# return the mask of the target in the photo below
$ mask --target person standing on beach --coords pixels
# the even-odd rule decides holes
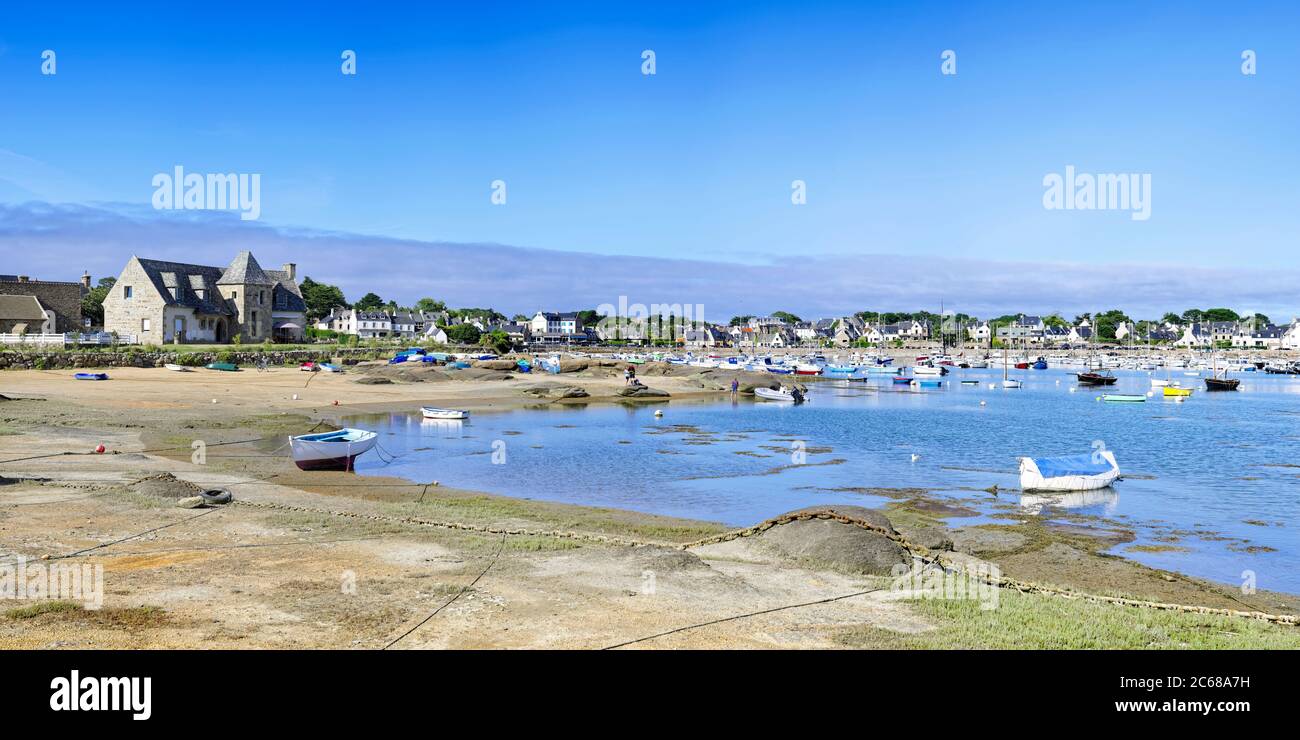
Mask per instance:
[[[738,390],[739,386],[738,379],[733,378],[731,385],[731,394],[734,399],[738,394]]]

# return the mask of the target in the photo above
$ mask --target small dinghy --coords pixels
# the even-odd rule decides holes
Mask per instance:
[[[980,380],[963,380],[959,383],[964,386],[976,386],[980,385]]]
[[[105,373],[77,373],[73,376],[78,380],[88,380],[99,381],[108,380],[109,376]]]
[[[235,363],[221,362],[216,362],[207,364],[205,369],[220,371],[231,372],[238,371],[238,367]]]
[[[1119,394],[1105,394],[1098,399],[1106,402],[1119,403],[1141,403],[1146,401],[1146,396],[1138,394],[1137,395]]]
[[[1037,458],[1019,457],[1021,488],[1025,491],[1078,491],[1099,489],[1108,486],[1120,476],[1120,470],[1113,454],[1108,450],[1099,450],[1094,453],[1069,456]]]
[[[798,403],[804,400],[803,394],[796,389],[787,389],[777,390],[760,387],[753,390],[755,395],[766,400],[776,401],[793,402]]]
[[[299,369],[300,371],[309,372],[317,372],[320,370],[320,366],[316,362],[308,361],[300,364]]]
[[[342,367],[335,365],[331,363],[320,363],[319,367],[323,370],[327,372],[336,373],[342,372]]]
[[[192,370],[190,368],[185,366],[173,363],[164,363],[164,368],[169,371],[178,372],[189,372]]]
[[[1192,395],[1192,389],[1173,386],[1165,386],[1163,390],[1163,395],[1167,397],[1188,397]]]
[[[338,431],[290,437],[290,446],[293,459],[298,468],[305,470],[352,470],[356,458],[373,448],[377,442],[377,433],[359,429],[345,428]]]
[[[421,407],[421,411],[424,418],[428,419],[445,420],[464,420],[469,418],[470,413],[464,410],[448,409],[432,407]]]

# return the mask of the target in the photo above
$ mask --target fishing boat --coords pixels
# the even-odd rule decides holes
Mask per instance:
[[[427,419],[448,420],[464,420],[469,418],[471,412],[463,410],[438,408],[437,407],[421,407],[422,416]]]
[[[791,369],[782,367],[772,366],[767,366],[766,371],[773,374],[787,375],[793,372]]]
[[[342,372],[343,368],[337,365],[330,363],[320,363],[319,366],[324,372],[338,373]]]
[[[1166,379],[1151,378],[1150,383],[1152,388],[1161,388],[1165,387],[1169,385],[1170,381]]]
[[[1213,363],[1212,376],[1205,378],[1207,391],[1236,391],[1240,384],[1240,380],[1236,379],[1228,378],[1226,369],[1221,375],[1217,367],[1217,354],[1213,359]]]
[[[1104,386],[1114,385],[1117,381],[1117,377],[1108,373],[1090,372],[1077,373],[1076,377],[1079,383],[1083,385]]]
[[[109,376],[105,373],[77,373],[73,376],[78,380],[86,380],[99,381],[108,380]]]
[[[399,354],[388,360],[388,364],[391,365],[399,364],[407,362],[409,355],[403,354]]]
[[[921,376],[941,376],[945,375],[949,372],[946,367],[942,366],[917,365],[912,369],[914,375]]]
[[[1032,364],[1032,368],[1036,370],[1044,370],[1048,369],[1048,364],[1045,358],[1040,357]]]
[[[1236,379],[1223,377],[1206,377],[1205,381],[1208,391],[1233,391],[1237,390],[1240,384],[1240,379]]]
[[[1015,369],[1021,370],[1025,370],[1030,368],[1030,363],[1026,361],[1021,361],[1014,364]]]
[[[1076,491],[1100,489],[1109,485],[1120,476],[1120,470],[1113,454],[1108,450],[1099,450],[1093,453],[1069,456],[1035,458],[1019,457],[1021,489],[1025,491]]]
[[[169,371],[178,372],[189,372],[192,370],[190,368],[185,366],[173,363],[165,363],[164,368]]]
[[[779,390],[769,388],[759,387],[754,389],[754,394],[760,398],[767,400],[799,403],[804,400],[803,394],[797,389],[791,389],[783,388]]]
[[[1105,394],[1099,398],[1105,402],[1122,403],[1140,403],[1146,401],[1146,396],[1139,394]]]
[[[214,362],[206,365],[205,368],[211,370],[230,372],[238,371],[239,369],[236,364],[227,362]]]
[[[912,378],[905,376],[900,375],[892,378],[893,384],[898,385],[904,385],[912,383]]]
[[[1192,395],[1192,389],[1175,386],[1170,385],[1163,388],[1163,395],[1166,397],[1188,397]]]
[[[293,459],[298,468],[305,470],[352,470],[356,458],[373,448],[378,440],[377,434],[366,430],[345,428],[338,431],[290,437],[290,446]]]
[[[943,384],[943,380],[931,379],[914,379],[910,382],[913,387],[941,387]]]
[[[795,374],[797,375],[814,376],[822,374],[822,367],[814,364],[799,364],[795,366]]]

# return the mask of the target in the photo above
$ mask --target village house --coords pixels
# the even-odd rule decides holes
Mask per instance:
[[[730,334],[718,327],[706,325],[696,329],[687,330],[684,335],[684,342],[686,346],[700,348],[726,347],[730,342]]]
[[[982,321],[966,326],[966,332],[968,337],[973,343],[986,345],[991,341],[992,335],[992,328],[988,321]]]
[[[533,342],[551,344],[589,341],[590,337],[584,330],[583,322],[577,312],[546,312],[538,310],[529,323],[529,329]]]
[[[44,308],[36,297],[28,295],[0,295],[0,334],[26,335],[33,334],[53,334],[57,319],[53,310]]]
[[[0,296],[24,296],[36,298],[43,312],[52,312],[55,321],[48,331],[38,333],[63,333],[83,331],[85,327],[81,316],[81,301],[91,288],[91,276],[87,273],[82,276],[79,282],[45,281],[33,279],[25,275],[0,275]],[[31,318],[17,323],[28,323],[28,332],[39,332],[42,322],[31,323]],[[12,302],[13,308],[23,306],[25,312],[28,302]]]
[[[1041,317],[1020,314],[1015,321],[1007,325],[997,327],[995,335],[999,341],[1017,344],[1039,344],[1044,340],[1046,325]]]
[[[1233,348],[1277,350],[1283,347],[1288,328],[1280,327],[1273,325],[1268,325],[1257,330],[1251,331],[1244,328],[1231,339]]]
[[[201,342],[226,343],[238,337],[241,342],[301,341],[306,323],[306,308],[296,283],[296,266],[285,264],[282,270],[263,270],[251,253],[244,250],[225,268],[139,258],[132,256],[104,301],[105,331],[133,337],[141,344]]]
[[[1293,350],[1300,349],[1300,318],[1293,318],[1292,323],[1287,326],[1283,335],[1282,344],[1282,348]]]

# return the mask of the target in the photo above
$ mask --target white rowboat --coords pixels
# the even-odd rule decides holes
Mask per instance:
[[[377,442],[377,434],[371,431],[349,428],[345,428],[338,431],[290,437],[290,448],[295,463],[301,470],[352,470],[356,458],[373,448]]]
[[[464,420],[469,418],[470,412],[463,410],[447,409],[431,407],[421,407],[421,411],[424,418],[428,419],[447,420]]]

